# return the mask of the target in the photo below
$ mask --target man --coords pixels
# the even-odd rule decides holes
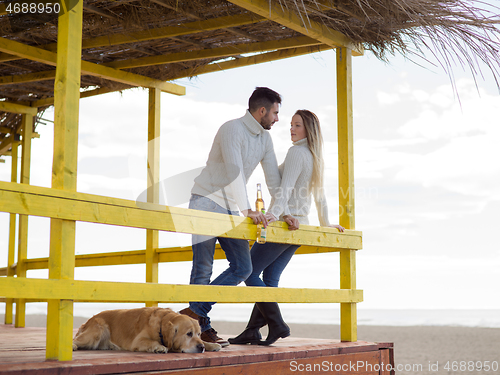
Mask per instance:
[[[261,163],[270,193],[274,197],[280,185],[280,176],[271,138],[268,132],[278,119],[279,107],[281,103],[281,96],[271,89],[264,87],[257,87],[249,99],[249,108],[243,117],[226,122],[219,130],[215,138],[205,167],[195,181],[188,208],[232,215],[239,215],[238,210],[245,216],[252,218],[255,224],[262,223],[265,227],[269,223],[263,213],[252,210],[247,194],[246,183],[256,166]],[[248,240],[192,235],[193,263],[190,284],[215,285],[237,285],[248,278],[252,269]],[[208,314],[215,302],[191,302],[189,307],[179,312],[199,321],[202,332],[202,340],[228,346],[228,342],[217,336],[217,332],[211,326]],[[217,239],[224,251],[230,267],[210,283],[213,265],[215,246]]]

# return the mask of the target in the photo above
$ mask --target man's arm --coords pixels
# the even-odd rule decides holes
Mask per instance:
[[[247,194],[246,183],[241,152],[241,144],[243,136],[237,126],[231,126],[229,124],[220,129],[220,143],[222,156],[228,177],[236,174],[237,177],[233,179],[229,183],[232,193],[238,207],[242,213],[251,209]]]

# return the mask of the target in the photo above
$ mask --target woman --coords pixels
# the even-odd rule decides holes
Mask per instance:
[[[274,221],[278,218],[288,223],[290,231],[298,229],[300,224],[308,224],[308,215],[311,204],[311,194],[314,198],[321,226],[327,226],[334,227],[343,232],[344,228],[339,225],[329,225],[327,205],[323,190],[323,178],[324,164],[322,154],[323,141],[319,121],[315,114],[307,110],[298,110],[292,118],[291,125],[291,138],[293,145],[289,150],[284,162],[279,168],[282,179],[280,193],[276,195],[266,216],[269,222]],[[256,241],[251,250],[253,271],[245,282],[247,286],[260,286],[277,287],[281,274],[295,252],[301,246],[288,244],[272,243],[258,244]],[[238,337],[228,339],[231,344],[251,344],[270,345],[280,338],[290,336],[290,329],[283,320],[277,302],[258,302],[254,306],[249,322],[246,328]],[[261,341],[260,328],[268,324],[269,333],[266,341]],[[259,279],[262,272],[264,279]]]

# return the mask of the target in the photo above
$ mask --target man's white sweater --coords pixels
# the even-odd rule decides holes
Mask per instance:
[[[252,209],[248,199],[246,184],[255,168],[260,162],[263,168],[267,185],[273,197],[280,185],[280,176],[271,138],[269,132],[263,128],[247,109],[245,116],[227,122],[221,126],[216,135],[205,167],[195,181],[191,193],[207,197],[219,205],[232,211]]]

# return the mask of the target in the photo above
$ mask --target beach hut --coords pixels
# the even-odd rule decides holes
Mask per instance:
[[[407,56],[433,54],[451,76],[454,64],[470,67],[475,74],[480,62],[489,68],[496,78],[500,60],[495,10],[480,2],[456,0],[204,0],[65,0],[60,2],[12,0],[0,3],[0,161],[11,160],[12,181],[0,181],[0,212],[10,213],[9,248],[1,251],[7,258],[7,267],[0,270],[0,296],[6,305],[5,324],[25,325],[25,305],[31,301],[48,301],[46,347],[46,359],[72,360],[73,302],[143,302],[150,306],[160,303],[192,301],[245,302],[266,301],[339,303],[341,312],[340,346],[322,350],[314,359],[342,354],[377,363],[391,361],[391,347],[357,343],[356,304],[362,301],[362,291],[356,288],[356,252],[362,248],[362,234],[355,226],[351,60],[371,52],[384,61],[397,52]],[[301,244],[300,253],[339,252],[341,289],[270,289],[240,288],[158,284],[158,263],[190,260],[191,248],[159,248],[158,231],[215,235],[254,240],[257,228],[249,219],[237,218],[229,224],[227,218],[219,215],[159,205],[159,148],[160,92],[184,96],[185,88],[172,82],[177,79],[313,53],[335,48],[337,59],[337,88],[339,183],[339,223],[349,230],[341,234],[334,229],[306,226],[292,235],[283,223],[273,223],[268,234],[268,241]],[[136,130],[148,132],[148,163],[143,168],[148,177],[148,203],[139,206],[133,201],[76,192],[79,98],[142,86],[150,91],[148,123]],[[147,229],[145,249],[140,251],[75,256],[75,225],[79,221]],[[31,142],[43,112],[54,105],[54,155],[51,188],[30,185]],[[146,263],[145,283],[111,283],[74,280],[74,267]],[[50,254],[47,258],[29,259],[27,249],[28,219],[30,215],[51,218]],[[49,269],[49,279],[26,278],[29,269]],[[288,352],[284,357],[274,356],[276,369]],[[148,369],[165,370],[151,365]],[[218,249],[217,258],[225,256]]]

